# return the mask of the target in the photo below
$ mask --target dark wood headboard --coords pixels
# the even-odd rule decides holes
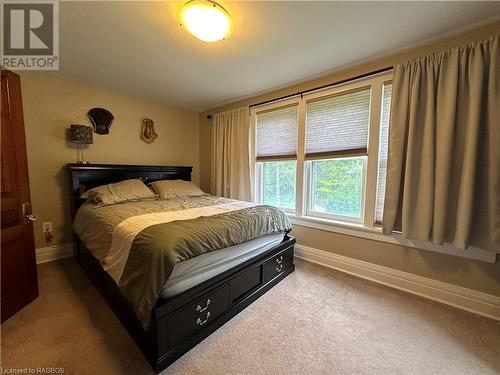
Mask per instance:
[[[138,165],[92,164],[67,164],[70,180],[72,211],[72,218],[83,201],[80,197],[84,192],[95,187],[128,179],[140,179],[146,183],[161,180],[172,180],[179,179],[189,181],[191,180],[192,167],[182,166],[160,166]]]

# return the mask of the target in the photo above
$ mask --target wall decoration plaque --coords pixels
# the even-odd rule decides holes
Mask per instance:
[[[109,130],[114,117],[111,112],[103,108],[93,108],[88,112],[88,116],[92,124],[95,132],[100,135],[109,134]]]
[[[146,118],[145,117],[142,121],[141,139],[146,143],[152,143],[158,136],[154,129],[154,124],[153,120]]]

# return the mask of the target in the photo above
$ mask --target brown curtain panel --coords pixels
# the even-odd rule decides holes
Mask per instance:
[[[469,245],[489,250],[500,251],[500,125],[499,121],[500,101],[500,74],[498,36],[409,61],[396,67],[394,73],[389,145],[387,181],[383,221],[383,230],[387,235],[393,231],[396,220],[401,220],[401,231],[404,238],[431,241],[436,244],[450,243],[464,250]]]
[[[249,111],[247,107],[234,110],[215,114],[213,118],[212,145],[212,162],[211,191],[214,195],[230,198],[251,201],[250,168],[249,139]]]

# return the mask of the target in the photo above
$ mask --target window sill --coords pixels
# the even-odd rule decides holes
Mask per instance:
[[[344,222],[313,217],[300,216],[290,213],[286,213],[294,225],[347,235],[378,241],[388,243],[424,250],[431,251],[492,263],[496,263],[496,253],[478,248],[470,247],[465,250],[457,248],[449,244],[437,245],[424,241],[410,240],[403,238],[400,234],[384,235],[381,228],[368,228],[360,224]]]

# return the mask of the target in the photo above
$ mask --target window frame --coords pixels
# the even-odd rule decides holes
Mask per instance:
[[[274,102],[256,109],[251,109],[250,114],[250,129],[251,133],[250,142],[251,164],[250,168],[252,191],[252,200],[258,203],[262,203],[263,193],[263,186],[261,182],[263,179],[263,163],[268,162],[275,162],[292,160],[296,160],[296,179],[298,165],[297,156],[293,157],[288,156],[278,157],[273,157],[257,160],[257,139],[256,135],[257,123],[257,118],[258,114],[268,112],[285,108],[297,106],[297,122],[300,122],[300,116],[299,103],[300,97],[297,96]],[[292,209],[285,207],[277,206],[287,213],[296,215],[296,209]],[[295,203],[297,206],[297,179],[295,182]],[[297,140],[296,142],[296,156],[298,151]],[[299,126],[297,129],[297,138],[299,137],[298,132]]]
[[[254,201],[261,202],[260,186],[262,178],[256,159],[256,114],[292,105],[298,105],[297,137],[296,154],[296,185],[295,210],[283,209],[295,218],[316,219],[335,225],[349,225],[366,228],[375,228],[375,211],[377,187],[379,144],[383,90],[384,84],[392,82],[393,78],[393,70],[350,81],[324,89],[320,89],[301,95],[260,106],[251,109],[251,166],[253,186],[255,192]],[[370,107],[368,127],[367,149],[365,153],[358,155],[349,154],[349,149],[345,153],[339,152],[337,156],[320,157],[306,157],[305,148],[306,120],[306,103],[365,89],[370,87]],[[312,208],[312,161],[330,159],[345,158],[366,155],[367,159],[364,170],[362,215],[360,219],[331,214],[316,213]]]

